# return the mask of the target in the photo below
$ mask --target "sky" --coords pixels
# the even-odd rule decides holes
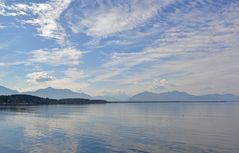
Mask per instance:
[[[87,93],[94,96],[99,95],[116,96],[133,95],[140,92],[149,91],[157,93],[176,90],[186,92],[197,95],[215,93],[231,93],[239,95],[239,76],[239,0],[233,0],[48,0],[0,0],[0,85],[21,91],[29,91],[47,87],[64,88]]]

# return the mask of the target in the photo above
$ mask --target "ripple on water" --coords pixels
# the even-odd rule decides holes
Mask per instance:
[[[6,108],[0,109],[0,144],[1,152],[8,153],[17,152],[49,152],[53,153],[64,152],[76,152],[80,153],[91,152],[116,152],[167,153],[167,152],[174,153],[237,153],[239,149],[238,143],[238,131],[236,127],[238,125],[239,105],[221,104],[204,104],[118,104],[71,106],[38,106],[15,108]]]

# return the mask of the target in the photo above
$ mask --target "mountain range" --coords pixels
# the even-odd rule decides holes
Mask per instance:
[[[231,94],[214,94],[202,95],[198,96],[189,94],[185,92],[174,91],[161,93],[157,93],[149,92],[146,91],[135,95],[124,101],[176,101],[239,101],[239,96],[238,96]],[[0,95],[8,95],[23,94],[36,96],[44,98],[60,99],[69,98],[74,98],[95,99],[101,99],[111,101],[118,101],[122,99],[108,96],[96,96],[94,97],[82,92],[81,93],[72,91],[73,90],[65,89],[58,89],[50,87],[43,89],[41,89],[34,91],[25,92],[21,93],[15,90],[10,89],[3,86],[0,86]]]
[[[50,87],[48,87],[48,88],[36,90],[36,91],[25,92],[21,94],[23,94],[32,95],[44,98],[46,98],[61,99],[66,98],[78,98],[91,99],[93,98],[89,95],[88,94],[75,92],[68,89],[58,89]]]
[[[146,91],[133,96],[128,100],[131,101],[239,101],[239,96],[234,95],[230,94],[214,94],[202,95],[198,96],[189,94],[185,92],[174,91],[162,93],[156,93],[148,92]]]
[[[11,95],[22,94],[36,96],[44,98],[60,99],[69,98],[77,98],[90,99],[94,100],[101,99],[111,101],[118,101],[118,99],[113,97],[107,96],[94,96],[96,97],[91,96],[88,94],[81,92],[82,93],[71,91],[73,90],[65,89],[58,89],[50,87],[44,89],[40,89],[35,91],[23,92],[18,92],[17,90],[13,90],[5,87],[4,86],[0,86],[0,95]]]

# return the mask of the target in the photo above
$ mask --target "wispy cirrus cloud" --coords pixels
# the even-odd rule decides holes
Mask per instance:
[[[0,15],[3,16],[14,16],[27,15],[27,11],[30,9],[28,5],[24,4],[19,4],[9,5],[4,2],[0,1]]]
[[[15,3],[17,2],[11,3],[7,3],[7,4],[3,2],[0,3],[0,15],[5,16],[24,16],[28,17],[22,21],[21,22],[25,24],[29,24],[37,27],[38,32],[40,37],[41,36],[47,38],[54,39],[64,44],[64,39],[65,41],[66,34],[63,27],[62,26],[59,21],[62,14],[65,9],[70,5],[71,1],[72,0],[60,0],[56,1],[52,0],[44,3]]]
[[[42,4],[34,5],[36,6],[32,8],[32,13],[38,17],[24,21],[26,23],[34,25],[38,27],[37,29],[39,33],[40,36],[48,38],[52,38],[58,40],[59,42],[64,44],[66,33],[63,27],[59,22],[61,15],[66,8],[70,5],[71,1],[72,0],[59,0],[55,1],[50,1],[46,3]]]
[[[0,67],[6,67],[13,66],[22,65],[26,65],[31,64],[29,62],[25,61],[17,61],[13,62],[0,62]]]
[[[236,8],[237,5],[230,5],[223,9],[222,8],[220,15],[217,11],[211,12],[205,12],[202,10],[195,9],[190,12],[186,12],[179,9],[169,16],[168,21],[174,23],[174,24],[164,29],[163,33],[148,46],[141,51],[126,53],[122,53],[114,52],[109,58],[101,67],[95,81],[112,81],[119,85],[131,86],[130,92],[136,91],[138,92],[146,89],[151,90],[154,85],[153,81],[155,78],[164,79],[165,75],[176,82],[179,81],[174,80],[174,76],[180,75],[177,77],[181,79],[183,75],[183,79],[188,76],[194,77],[200,79],[200,77],[192,76],[190,74],[195,74],[193,67],[197,67],[193,61],[198,61],[197,64],[201,61],[206,68],[209,63],[205,61],[205,57],[209,61],[216,61],[216,59],[224,61],[230,54],[236,56],[238,48],[238,35],[239,31],[238,27],[239,23],[237,19],[239,13]],[[216,63],[211,64],[216,66],[221,76],[225,76],[224,71],[226,70],[219,71],[236,63],[236,58],[230,58],[234,61],[223,68],[217,67]],[[200,69],[205,72],[205,77],[200,76],[202,80],[207,81],[210,81],[205,78],[210,78],[211,73],[206,69]],[[230,80],[230,77],[222,77],[222,80]],[[176,67],[179,69],[172,69],[175,71],[170,71],[171,67]],[[187,65],[188,68],[182,67],[179,65]],[[237,67],[233,67],[234,71],[238,71]],[[189,5],[194,8],[195,3],[194,3]],[[155,27],[159,28],[159,24],[157,22]],[[161,67],[168,67],[162,71]],[[200,81],[195,78],[195,82]],[[178,87],[173,85],[173,89]],[[175,66],[177,62],[179,66]],[[167,82],[171,82],[171,80],[167,80]],[[131,84],[135,81],[135,85]],[[225,59],[222,55],[225,55]],[[178,85],[181,83],[175,83]]]
[[[84,89],[94,94],[99,93],[135,93],[147,90],[163,91],[172,90],[178,90],[191,91],[195,93],[212,92],[223,92],[224,90],[238,92],[233,82],[239,82],[238,77],[235,77],[238,71],[238,60],[234,57],[238,57],[239,39],[238,1],[212,0],[199,0],[195,1],[179,0],[149,0],[145,1],[137,0],[110,0],[104,1],[72,0],[46,1],[36,2],[0,1],[0,16],[4,16],[0,22],[4,26],[11,22],[22,25],[17,29],[6,27],[0,31],[5,31],[4,36],[0,36],[0,40],[10,40],[14,37],[20,37],[29,36],[24,39],[16,38],[16,43],[8,47],[16,46],[11,54],[4,47],[0,68],[15,71],[16,67],[23,70],[21,75],[26,79],[26,74],[37,72],[51,72],[49,76],[56,76],[52,81],[38,82],[34,87],[44,87],[48,86],[61,87],[66,84],[72,89]],[[21,55],[10,57],[19,48],[25,52]],[[57,43],[50,41],[55,39]],[[28,87],[33,87],[30,83]],[[62,66],[65,69],[63,73]]]
[[[42,49],[33,51],[29,54],[30,62],[47,64],[54,65],[69,65],[69,66],[73,65],[77,65],[80,63],[80,59],[82,55],[82,52],[76,49],[71,47],[72,48],[54,48],[50,50],[46,50]]]
[[[83,32],[90,36],[103,37],[113,34],[133,29],[137,27],[142,25],[149,20],[159,12],[163,8],[175,0],[163,0],[158,3],[154,0],[141,1],[137,0],[127,1],[130,3],[126,3],[123,1],[109,2],[105,4],[98,2],[91,2],[93,1],[83,2],[84,3],[97,3],[94,5],[92,4],[93,8],[89,10],[82,9],[83,11],[79,13],[80,15],[76,17],[78,21],[76,22],[75,20],[71,22],[71,29],[76,33]],[[69,13],[76,13],[82,10],[78,8],[76,12],[74,10]]]

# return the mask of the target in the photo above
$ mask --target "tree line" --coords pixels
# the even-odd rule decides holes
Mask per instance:
[[[56,100],[58,99],[43,98],[35,96],[27,95],[4,95],[0,96],[0,105],[44,105],[69,104],[100,104],[108,102],[104,100],[91,100],[87,99],[75,98],[62,99]]]

